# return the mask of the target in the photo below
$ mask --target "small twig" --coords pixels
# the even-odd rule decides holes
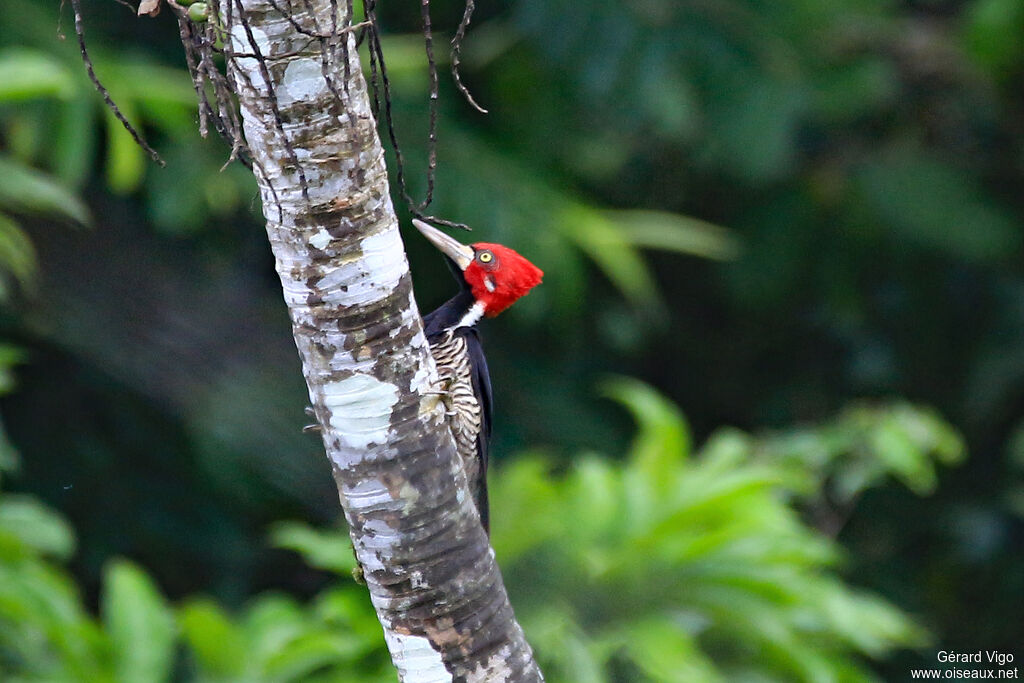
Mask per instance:
[[[231,90],[226,76],[221,75],[219,71],[213,69],[216,81],[215,86],[224,88],[225,97],[218,96],[218,101],[222,109],[226,108],[230,113],[230,119],[235,138],[235,144],[244,144],[238,114],[234,107],[226,104],[232,102],[230,98]],[[264,166],[255,155],[250,154],[253,172],[261,177],[264,184],[269,190],[278,212],[278,222],[283,223],[283,208],[278,194]],[[225,51],[226,70],[231,70],[240,79],[244,81],[247,87],[255,91],[255,87],[244,70],[237,67],[231,46],[230,39],[224,43],[227,47]],[[232,0],[226,0],[227,8],[225,12],[219,14],[224,17],[224,31],[229,37],[232,33],[234,28],[234,5]],[[220,0],[213,0],[218,4]]]
[[[371,78],[373,88],[375,115],[379,118],[381,94],[383,98],[383,109],[385,126],[396,160],[396,175],[401,195],[408,209],[413,215],[420,216],[423,208],[417,205],[408,192],[405,176],[405,162],[393,120],[390,84],[380,38],[379,26],[375,12],[375,1],[367,0],[365,6],[368,17],[373,26],[369,34],[369,46]]]
[[[416,208],[421,211],[431,204],[433,198],[437,161],[437,123],[438,113],[439,83],[436,63],[433,52],[433,43],[429,0],[421,0],[421,12],[430,86],[429,95],[428,150],[427,189],[425,198]]]
[[[299,179],[300,189],[304,200],[309,204],[308,183],[304,171],[293,146],[288,138],[281,115],[273,82],[265,58],[261,52],[252,30],[248,23],[244,20],[240,23],[244,30],[251,49],[255,53],[260,72],[266,86],[268,95],[267,100],[270,106],[277,130],[284,148],[294,166]],[[241,0],[234,0],[240,13],[244,13],[244,9],[241,4]]]
[[[184,12],[178,12],[180,34],[185,50],[186,62],[192,77],[199,105],[200,133],[205,136],[208,123],[212,122],[215,129],[220,136],[231,144],[231,152],[222,170],[233,160],[237,160],[248,168],[252,169],[252,161],[238,122],[233,97],[225,77],[217,68],[213,61],[215,35],[206,36],[196,32],[196,25],[188,19]],[[213,102],[209,97],[205,87],[208,82],[213,88]],[[206,31],[211,32],[212,28],[207,26]]]
[[[305,28],[297,22],[291,12],[285,10],[274,0],[267,0],[268,4],[281,14],[296,31],[301,34],[319,40],[329,39],[331,36],[320,33],[315,21],[315,15],[313,16],[314,28],[312,31]]]
[[[472,228],[466,224],[459,222],[457,222],[431,215],[427,215],[419,212],[411,212],[413,216],[422,220],[444,226],[465,230],[471,232]]]
[[[203,76],[199,69],[199,64],[196,59],[196,52],[191,39],[191,24],[183,18],[179,16],[179,33],[185,50],[186,64],[193,83],[199,105],[199,129],[202,137],[206,138],[208,134],[208,120],[213,112],[206,93]]]
[[[437,162],[437,128],[439,89],[429,10],[429,0],[421,0],[421,7],[424,35],[430,78],[430,116],[428,136],[428,166],[426,174],[427,190],[425,199],[417,204],[409,194],[406,179],[404,155],[400,146],[392,112],[391,89],[380,37],[380,29],[375,0],[366,0],[364,4],[364,20],[371,25],[363,35],[369,42],[370,78],[373,111],[376,118],[380,121],[382,108],[384,125],[395,157],[395,169],[399,190],[409,212],[415,217],[449,227],[471,230],[468,225],[430,215],[423,212],[433,200]]]
[[[451,42],[451,63],[453,79],[457,88],[470,105],[485,115],[488,111],[479,105],[474,99],[462,81],[459,69],[462,43],[475,8],[474,0],[466,0],[463,17]]]
[[[369,52],[370,88],[372,95],[372,111],[375,118],[379,120],[380,108],[378,77],[377,55],[373,47],[373,42],[378,30],[374,13],[375,5],[375,0],[364,0],[364,23],[369,24],[368,28],[362,32],[357,42],[357,49],[364,38],[369,40]]]
[[[131,135],[138,146],[148,153],[151,158],[161,166],[167,165],[160,156],[144,139],[141,135],[127,119],[113,100],[109,92],[96,76],[92,62],[87,50],[84,34],[84,23],[80,7],[80,0],[71,0],[75,19],[75,29],[81,55],[89,77],[94,86],[101,95],[106,105]]]
[[[349,82],[351,79],[351,71],[349,47],[349,40],[347,35],[342,35],[342,53],[344,64],[344,89],[347,97],[349,93]],[[353,0],[345,0],[345,20],[350,24],[344,29],[350,31],[368,24],[361,21],[358,25],[354,23],[354,11]]]

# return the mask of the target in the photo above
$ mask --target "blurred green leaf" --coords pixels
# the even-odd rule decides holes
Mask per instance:
[[[898,74],[891,62],[879,57],[870,57],[839,68],[834,67],[821,72],[814,96],[816,113],[832,125],[848,125],[857,120],[881,111],[898,96]]]
[[[0,557],[0,651],[5,652],[4,673],[12,669],[14,674],[13,680],[85,680],[106,683],[113,680],[105,666],[103,640],[81,605],[81,600],[71,580],[62,572],[35,558],[22,561]]]
[[[16,366],[26,361],[27,357],[25,350],[20,347],[8,344],[0,343],[0,396],[12,391],[16,385],[16,381],[13,369]]]
[[[34,284],[37,267],[37,259],[35,249],[31,241],[14,220],[0,213],[0,270],[4,270],[11,274],[23,288],[31,289]],[[10,386],[6,386],[0,381],[0,392],[9,390]]]
[[[945,164],[911,153],[895,153],[888,157],[862,166],[856,176],[861,192],[861,198],[900,238],[943,252],[953,258],[979,262],[1015,258],[1021,245],[1022,236],[1014,219],[965,174]]]
[[[195,90],[187,72],[181,69],[158,65],[140,55],[125,55],[117,60],[106,60],[103,65],[104,74],[111,88],[116,88],[121,96],[138,103],[144,102],[175,109],[195,110],[197,106]]]
[[[607,277],[638,307],[661,309],[663,305],[660,301],[651,275],[647,266],[622,232],[617,229],[616,224],[604,216],[600,211],[578,204],[566,204],[554,224],[598,265]]]
[[[752,677],[770,680],[873,680],[855,653],[879,657],[897,647],[921,644],[923,632],[898,610],[879,599],[853,592],[833,575],[840,550],[833,541],[806,527],[792,505],[795,495],[816,495],[837,464],[854,457],[873,464],[876,472],[901,474],[877,449],[896,446],[872,441],[889,420],[911,444],[915,469],[929,465],[937,443],[948,450],[951,429],[930,412],[901,404],[856,407],[821,425],[758,437],[731,430],[719,433],[694,459],[687,458],[689,434],[679,410],[646,384],[617,377],[601,387],[636,414],[638,434],[629,459],[620,465],[591,454],[582,455],[565,475],[552,481],[537,457],[496,470],[492,489],[494,509],[510,511],[528,541],[513,537],[517,552],[505,552],[506,536],[496,533],[493,539],[518,612],[537,644],[538,655],[554,680],[574,680],[565,653],[573,650],[589,680],[613,680],[625,659],[648,680],[737,680]],[[535,510],[522,491],[549,491]],[[724,641],[743,645],[724,652],[713,645]],[[863,486],[882,481],[878,475]]]
[[[635,246],[698,256],[716,260],[732,260],[738,255],[739,247],[736,238],[726,229],[704,221],[686,216],[657,211],[635,210],[604,211],[607,217],[622,228],[626,240]]]
[[[304,631],[304,615],[298,604],[291,598],[278,593],[264,593],[249,602],[242,623],[250,651],[255,658],[254,665],[260,669],[264,668],[268,659]]]
[[[531,643],[544,643],[544,671],[546,678],[554,683],[609,683],[612,679],[607,670],[608,658],[615,649],[596,639],[588,637],[572,619],[572,606],[558,600],[542,607],[522,618],[524,628]]]
[[[703,653],[692,637],[667,618],[650,618],[640,622],[628,624],[624,630],[623,639],[634,665],[653,680],[668,683],[709,683],[725,680],[709,658]]]
[[[890,604],[872,596],[836,589],[840,587],[833,584],[833,589],[823,593],[823,603],[830,625],[851,641],[861,650],[871,656],[883,656],[887,649],[887,644],[893,640],[899,640],[918,647],[926,645],[930,639],[926,631],[909,621]]]
[[[108,565],[105,572],[102,608],[104,622],[109,632],[114,652],[117,679],[123,683],[132,683],[136,681],[158,682],[171,679],[176,629],[173,614],[154,583],[139,567],[125,560],[115,560]]]
[[[871,435],[871,445],[874,451],[884,463],[886,467],[918,494],[925,494],[933,491],[936,483],[935,473],[927,459],[916,446],[911,438],[896,420],[885,420]]]
[[[27,547],[38,553],[50,556],[62,560],[68,560],[74,552],[75,542],[73,531],[63,518],[31,497],[6,494],[0,500],[0,533],[6,533],[18,539]]]
[[[960,434],[932,410],[898,401],[886,404],[853,403],[832,420],[814,428],[799,428],[765,434],[745,445],[749,455],[784,468],[791,491],[800,496],[820,496],[825,485],[829,487],[828,496],[843,505],[852,502],[866,489],[879,483],[889,476],[894,476],[919,495],[931,494],[936,484],[935,464],[954,465],[965,459],[965,446]]]
[[[968,51],[973,58],[1000,80],[1008,78],[1014,73],[1013,69],[1024,63],[1024,45],[1019,38],[1024,30],[1024,4],[1016,0],[979,0],[968,5],[965,29],[965,42]]]
[[[313,606],[314,612],[327,628],[345,632],[358,639],[368,646],[380,648],[384,647],[381,637],[381,627],[375,613],[368,607],[369,599],[364,588],[346,582],[324,592],[318,596]]]
[[[300,522],[277,522],[270,529],[271,543],[277,547],[292,550],[302,555],[305,561],[313,567],[347,576],[357,565],[351,542],[346,532],[319,532]]]
[[[503,514],[494,518],[492,522],[492,536],[496,548],[500,548],[498,556],[502,561],[514,559],[536,545],[560,534],[557,514],[558,494],[548,475],[549,465],[536,454],[525,454],[501,466],[501,476],[493,478],[489,486],[491,494],[500,497],[503,502]],[[540,529],[531,524],[535,516],[543,516],[553,522]]]
[[[706,136],[707,145],[703,151],[708,159],[744,180],[755,182],[780,178],[791,172],[796,160],[795,140],[799,118],[806,106],[806,99],[801,87],[795,83],[756,78],[749,74],[737,74],[731,87],[716,89],[710,102],[708,121],[713,133]]]
[[[20,464],[21,459],[17,450],[11,441],[3,424],[2,418],[0,421],[0,483],[2,483],[4,473],[16,472]]]
[[[688,457],[691,448],[689,431],[684,417],[678,408],[647,384],[631,378],[613,377],[603,381],[600,388],[603,395],[617,401],[629,410],[638,425],[638,432],[630,451],[632,461],[640,468],[646,470],[653,481],[666,482],[669,473],[673,471]]]
[[[138,188],[144,177],[147,157],[145,153],[114,115],[108,111],[104,116],[107,126],[107,147],[106,174],[107,182],[112,192],[119,194],[127,194]],[[123,114],[138,129],[138,118],[130,102],[121,99],[119,106]]]
[[[571,527],[554,522],[548,531],[553,538],[569,536],[577,543],[591,543],[615,527],[616,520],[620,519],[624,513],[623,486],[617,471],[603,458],[594,454],[582,454],[575,460],[574,465],[565,482],[561,496],[563,506],[569,508],[568,518],[573,520]],[[600,562],[596,554],[592,554],[590,564],[595,573],[603,572],[607,567],[607,561]],[[545,541],[544,537],[527,532],[527,538],[535,543]],[[554,520],[564,520],[556,507],[552,506],[551,513]],[[560,494],[553,490],[553,498],[557,500]]]
[[[410,34],[388,35],[382,38],[382,49],[386,55],[389,78],[397,88],[401,88],[407,95],[425,94],[429,85],[427,74],[428,65],[424,48],[423,35],[411,33]],[[364,44],[360,56],[365,76],[369,79],[369,58]],[[435,50],[435,63],[442,66],[448,63],[448,52],[444,50]]]
[[[93,102],[82,95],[64,103],[60,106],[53,132],[53,144],[51,150],[52,167],[55,174],[64,182],[72,187],[79,187],[85,182],[90,171],[97,144],[97,136],[93,133],[97,125],[98,110]]]
[[[721,681],[753,676],[774,680],[871,680],[857,656],[881,657],[897,647],[923,644],[925,633],[885,600],[850,590],[833,572],[838,546],[801,523],[786,491],[789,468],[804,467],[819,476],[843,453],[864,447],[897,452],[895,458],[871,451],[883,471],[907,472],[904,450],[916,464],[938,447],[952,454],[956,436],[935,414],[899,403],[886,407],[855,406],[831,423],[758,439],[733,431],[716,437],[692,460],[685,420],[677,408],[647,385],[624,377],[607,379],[602,389],[636,415],[638,434],[629,459],[620,464],[589,453],[564,475],[555,475],[540,455],[522,458],[496,469],[492,489],[496,518],[494,541],[518,610],[551,681],[609,683],[625,672],[636,672],[648,681]],[[177,632],[173,616],[151,580],[135,566],[121,560],[108,566],[102,602],[104,631],[97,631],[58,572],[17,579],[4,573],[31,556],[10,547],[12,542],[48,552],[69,552],[60,530],[64,524],[28,498],[0,498],[0,621],[46,615],[48,640],[61,649],[56,671],[88,672],[86,680],[157,681],[170,678]],[[251,599],[237,619],[209,599],[190,600],[176,613],[196,681],[275,680],[384,681],[390,675],[378,623],[364,592],[348,582],[325,591],[309,605],[283,594],[265,593]],[[348,535],[343,529],[315,530],[297,522],[275,524],[270,536],[278,546],[298,550],[314,566],[344,573],[351,565]],[[99,668],[106,647],[112,653],[113,677]],[[714,645],[723,641],[738,644],[726,651]]]
[[[46,52],[27,48],[8,48],[0,52],[0,102],[43,97],[69,98],[76,90],[74,79],[64,64]]]
[[[636,60],[636,72],[633,76],[637,93],[635,104],[642,107],[657,133],[668,138],[691,140],[700,130],[700,115],[701,103],[699,95],[687,75],[674,68],[671,57],[676,47],[676,41],[669,39],[660,41],[650,41],[644,46],[643,57]]]
[[[89,225],[91,221],[88,209],[79,198],[49,177],[6,157],[0,156],[0,176],[5,180],[0,185],[0,209],[16,213],[55,215],[75,221],[83,225]]]
[[[342,632],[335,633],[325,632],[305,632],[298,635],[267,658],[265,672],[269,680],[292,681],[303,681],[319,669],[336,662],[350,661],[357,655],[363,654],[365,650],[364,644]]]
[[[208,599],[194,599],[179,609],[179,621],[183,635],[197,658],[201,667],[211,675],[228,680],[243,680],[247,658],[247,650],[244,638],[238,627],[234,625],[220,606]]]

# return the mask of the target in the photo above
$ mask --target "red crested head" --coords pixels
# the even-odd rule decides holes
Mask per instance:
[[[474,256],[472,260],[462,271],[475,299],[484,305],[484,314],[488,317],[495,316],[507,308],[541,282],[543,273],[538,267],[512,249],[497,244],[485,243],[477,243],[472,245]]]
[[[541,282],[543,272],[524,257],[513,250],[498,244],[478,243],[468,246],[418,219],[414,219],[413,224],[420,232],[458,266],[476,302],[483,306],[482,314],[492,318],[507,308]],[[481,315],[477,311],[476,320]]]

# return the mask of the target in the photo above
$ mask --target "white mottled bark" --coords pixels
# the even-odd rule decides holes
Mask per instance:
[[[259,179],[267,227],[310,394],[333,468],[354,544],[399,677],[407,683],[454,681],[538,681],[543,680],[511,609],[494,557],[475,511],[437,395],[429,393],[436,377],[413,294],[411,279],[389,193],[384,159],[351,34],[341,33],[349,45],[349,80],[346,86],[339,42],[336,62],[328,60],[329,82],[323,77],[322,42],[304,35],[278,10],[290,8],[299,27],[322,35],[349,24],[342,3],[325,0],[220,0],[213,6],[236,54],[228,70],[241,104],[245,133]]]

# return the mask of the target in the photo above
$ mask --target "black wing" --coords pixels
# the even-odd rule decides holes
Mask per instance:
[[[481,408],[481,429],[477,439],[477,448],[480,467],[479,479],[474,495],[484,529],[489,533],[489,506],[487,484],[487,475],[492,419],[492,392],[488,367],[478,332],[475,328],[467,328],[465,336],[472,371],[473,387]]]
[[[471,369],[474,393],[481,408],[481,428],[477,438],[477,455],[480,467],[478,481],[470,483],[471,488],[484,529],[489,532],[489,506],[486,481],[492,418],[492,392],[487,364],[478,332],[475,328],[459,328],[455,333],[464,336]],[[425,334],[432,345],[450,328],[457,323],[473,303],[472,293],[465,289],[440,307],[424,317]]]

